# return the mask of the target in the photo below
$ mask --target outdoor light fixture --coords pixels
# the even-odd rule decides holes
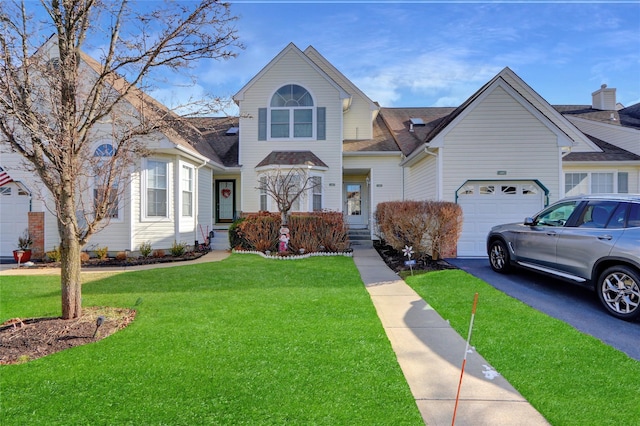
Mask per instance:
[[[96,321],[96,327],[93,337],[95,339],[98,333],[98,331],[100,327],[104,322],[105,318],[104,316],[99,316]]]

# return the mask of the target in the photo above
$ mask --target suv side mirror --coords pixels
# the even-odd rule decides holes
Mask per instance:
[[[524,225],[528,226],[532,226],[535,225],[534,219],[530,217],[526,217],[524,220]]]

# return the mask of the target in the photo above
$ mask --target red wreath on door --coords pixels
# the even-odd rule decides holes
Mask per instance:
[[[224,189],[222,189],[221,193],[224,198],[229,198],[231,194],[231,190],[226,188]]]

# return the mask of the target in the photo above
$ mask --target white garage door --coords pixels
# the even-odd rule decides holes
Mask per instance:
[[[28,226],[28,215],[30,204],[30,198],[27,192],[14,183],[10,183],[0,187],[0,257],[13,257],[12,253],[17,247],[18,237],[22,235]]]
[[[526,216],[531,216],[544,207],[544,191],[533,181],[510,182],[506,181],[488,181],[484,182],[469,182],[458,190],[458,202],[463,209],[464,221],[462,234],[458,244],[457,256],[462,257],[469,257],[486,256],[486,237],[491,227],[496,225],[505,223],[522,222]]]

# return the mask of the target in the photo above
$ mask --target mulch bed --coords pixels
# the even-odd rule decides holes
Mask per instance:
[[[416,260],[416,264],[411,267],[404,264],[409,258],[401,251],[395,250],[394,248],[379,241],[374,241],[373,245],[381,257],[390,268],[396,272],[409,271],[413,268],[413,271],[433,271],[451,269],[457,269],[456,267],[441,259],[439,260],[433,260],[430,256],[412,257],[412,260]]]
[[[64,320],[60,318],[39,318],[25,319],[13,318],[0,325],[0,364],[13,364],[27,362],[68,348],[95,342],[108,336],[125,327],[134,319],[136,314],[136,310],[105,307],[89,307],[83,309],[83,314],[79,319]],[[98,318],[102,318],[101,325],[97,326]]]
[[[82,267],[124,267],[174,262],[188,261],[197,259],[207,253],[205,252],[188,252],[181,256],[175,256],[167,255],[160,257],[139,257],[123,259],[111,258],[102,259],[94,258],[82,262]],[[60,267],[60,262],[34,261],[34,264],[29,268],[37,268]]]

